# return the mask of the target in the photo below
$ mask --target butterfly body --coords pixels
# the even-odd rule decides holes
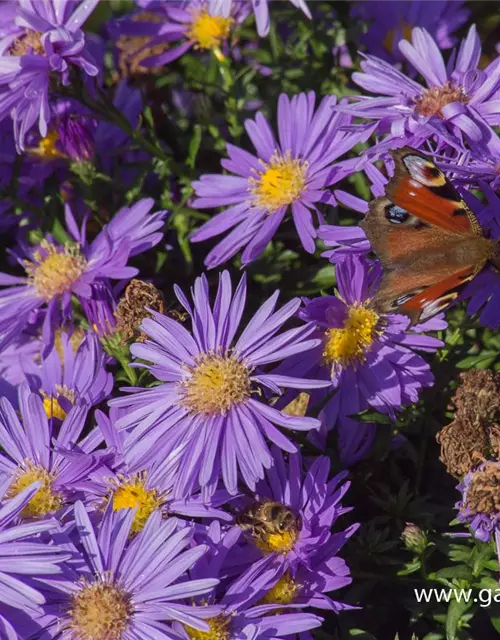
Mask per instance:
[[[374,299],[375,306],[384,312],[405,313],[414,322],[425,320],[446,307],[458,297],[461,287],[484,268],[488,261],[500,267],[500,243],[486,237],[476,218],[453,186],[431,160],[419,152],[409,148],[404,148],[393,153],[396,163],[394,176],[387,185],[386,195],[373,201],[365,219],[361,224],[384,269],[382,283]]]

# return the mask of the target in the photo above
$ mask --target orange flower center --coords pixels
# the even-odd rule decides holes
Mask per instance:
[[[416,99],[416,110],[418,115],[429,117],[435,115],[443,119],[442,109],[447,105],[454,102],[458,102],[466,104],[469,100],[462,87],[456,85],[448,80],[442,87],[435,87],[425,90],[421,97]]]

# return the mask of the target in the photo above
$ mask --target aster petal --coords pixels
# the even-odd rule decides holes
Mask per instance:
[[[246,265],[254,260],[260,255],[271,240],[282,221],[287,211],[287,207],[285,206],[278,209],[266,217],[257,232],[248,244],[242,254],[241,258],[244,265]]]
[[[301,241],[304,248],[308,253],[314,253],[315,249],[315,244],[314,239],[316,236],[316,231],[313,224],[311,212],[299,201],[292,203],[292,213],[294,222]]]
[[[258,156],[267,162],[269,162],[273,153],[277,150],[278,146],[268,122],[261,112],[257,112],[254,120],[247,119],[244,124],[247,132],[257,152]]]
[[[405,40],[401,40],[399,44],[399,48],[401,52],[422,75],[426,80],[430,86],[443,86],[448,80],[445,65],[441,53],[434,40],[426,30],[417,27],[412,30],[412,44]]]
[[[81,501],[76,501],[74,508],[74,513],[76,525],[79,529],[79,537],[87,556],[88,561],[94,572],[101,575],[105,572],[100,549],[98,545],[96,536],[85,507]]]
[[[251,398],[248,402],[249,407],[256,413],[262,415],[271,422],[284,427],[292,429],[301,430],[318,429],[321,423],[315,418],[290,416],[289,416],[271,407],[252,399]]]

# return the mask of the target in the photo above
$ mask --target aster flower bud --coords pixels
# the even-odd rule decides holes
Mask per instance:
[[[416,554],[421,555],[426,549],[428,542],[427,536],[423,530],[414,523],[408,522],[405,527],[401,535],[401,537],[407,550]]]

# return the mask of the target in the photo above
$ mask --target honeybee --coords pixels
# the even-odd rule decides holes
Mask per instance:
[[[293,512],[289,507],[279,502],[271,501],[265,501],[263,502],[256,502],[249,507],[246,511],[237,516],[236,523],[245,531],[257,542],[267,542],[270,536],[278,534],[283,535],[288,533],[294,536],[300,530],[302,523],[301,517]]]

